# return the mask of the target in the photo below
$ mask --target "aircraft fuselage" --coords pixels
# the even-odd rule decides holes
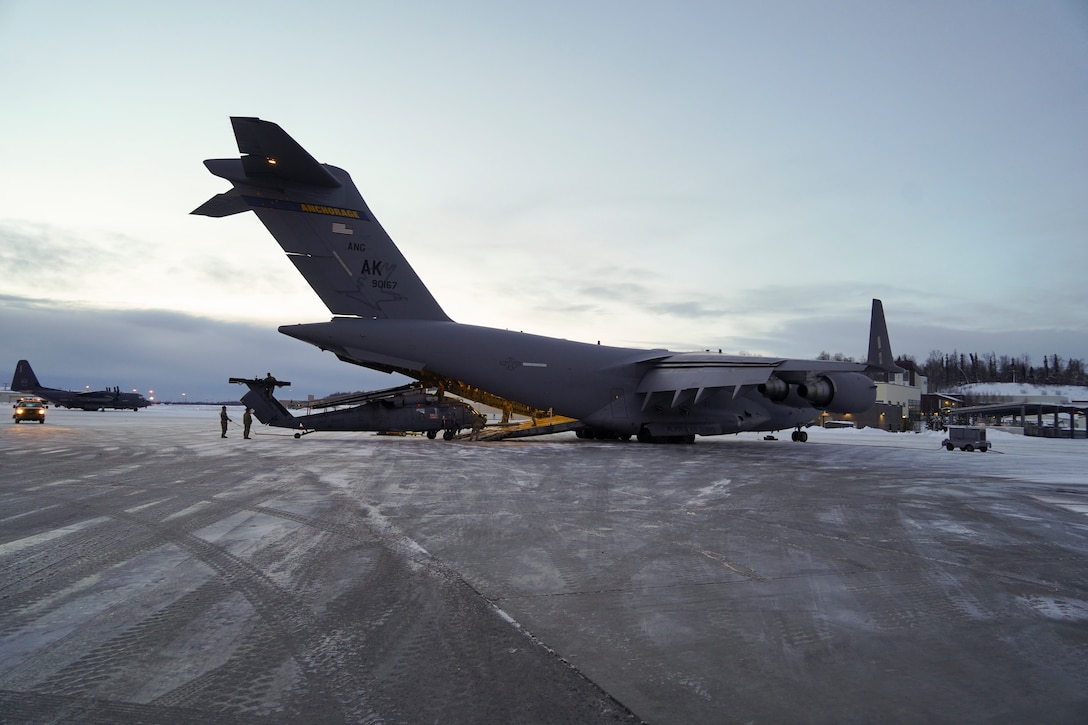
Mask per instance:
[[[135,393],[116,393],[109,391],[94,391],[81,393],[49,388],[38,388],[33,394],[48,400],[56,405],[71,409],[92,410],[115,409],[126,409],[137,410],[142,407],[146,407],[150,403],[142,396]]]
[[[280,331],[361,365],[411,374],[425,372],[470,384],[504,398],[620,433],[636,433],[645,425],[656,435],[716,435],[751,430],[776,430],[803,425],[817,418],[820,411],[799,400],[788,406],[775,405],[764,396],[751,390],[735,396],[732,388],[718,389],[700,397],[699,388],[686,388],[660,395],[638,389],[648,369],[658,360],[677,357],[675,353],[591,344],[443,321],[368,319],[338,317],[328,322],[281,326]],[[781,360],[697,353],[701,365],[716,358],[723,364],[742,362],[751,367],[764,366],[768,373]]]

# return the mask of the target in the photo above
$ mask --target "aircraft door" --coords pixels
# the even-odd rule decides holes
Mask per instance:
[[[626,405],[626,397],[624,389],[612,389],[611,394],[611,402],[610,406],[612,418],[618,418],[627,419],[628,415]]]

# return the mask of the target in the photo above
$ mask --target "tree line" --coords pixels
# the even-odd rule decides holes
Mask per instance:
[[[1030,354],[1023,354],[1019,356],[997,355],[993,352],[982,354],[974,353],[944,352],[934,349],[924,363],[920,364],[910,356],[903,356],[898,359],[910,361],[928,380],[931,390],[939,391],[970,383],[1019,383],[1039,385],[1064,385],[1087,386],[1088,382],[1084,361],[1076,358],[1064,359],[1056,354],[1043,357],[1040,365],[1033,364]]]

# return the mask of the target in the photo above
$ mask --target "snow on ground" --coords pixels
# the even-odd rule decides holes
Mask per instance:
[[[1038,385],[1022,383],[972,383],[954,387],[942,392],[949,395],[956,396],[1007,397],[1011,399],[1026,398],[1053,397],[1058,398],[1067,403],[1088,401],[1088,387],[1082,386],[1058,385],[1054,386]]]
[[[695,446],[727,446],[740,442],[756,442],[773,446],[821,445],[845,445],[933,452],[934,456],[1000,457],[1000,463],[991,462],[986,466],[997,476],[1036,482],[1088,487],[1088,441],[1028,437],[996,427],[987,428],[987,437],[994,446],[989,453],[948,452],[941,447],[946,432],[893,433],[878,429],[824,428],[808,427],[809,443],[801,444],[790,442],[789,430],[774,433],[750,432],[731,435],[697,438]],[[233,451],[233,446],[251,444],[241,438],[241,408],[227,408],[232,420],[227,441],[219,438],[219,405],[157,405],[140,411],[113,411],[91,412],[50,408],[45,426],[68,429],[73,433],[81,429],[113,431],[122,436],[141,435],[168,435],[171,428],[177,428],[177,445],[190,445],[197,441],[202,455],[218,455]],[[254,438],[265,441],[281,437],[282,447],[277,454],[306,456],[313,453],[318,441],[352,441],[358,444],[355,456],[371,456],[378,446],[408,444],[413,441],[428,445],[452,445],[442,441],[427,441],[422,436],[392,437],[366,432],[322,432],[295,439],[290,431],[254,423]],[[499,446],[524,445],[534,446],[553,445],[571,446],[614,445],[643,446],[633,441],[625,444],[580,441],[570,432],[513,441],[472,445]],[[50,445],[61,444],[62,435],[51,441]],[[769,435],[777,440],[764,440]]]

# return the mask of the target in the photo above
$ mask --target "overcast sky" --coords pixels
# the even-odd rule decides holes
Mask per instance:
[[[279,324],[327,320],[329,314],[252,213],[217,220],[188,213],[230,185],[206,172],[202,160],[239,156],[228,117],[257,116],[278,123],[319,160],[349,170],[369,205],[449,314],[458,321],[616,345],[812,357],[823,351],[864,357],[870,298],[883,298],[894,352],[925,359],[932,350],[1088,358],[1088,6],[1082,0],[885,2],[553,2],[549,3],[43,2],[0,1],[0,369],[28,357],[47,386],[155,389],[160,399],[241,397],[227,377],[272,372],[295,383],[295,395],[383,387],[402,380],[363,370],[275,332]]]

